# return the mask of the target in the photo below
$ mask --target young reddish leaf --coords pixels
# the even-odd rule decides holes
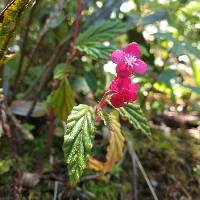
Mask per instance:
[[[96,171],[104,171],[104,163],[100,161],[99,161],[96,159],[91,157],[89,158],[88,167],[90,169],[92,169]]]

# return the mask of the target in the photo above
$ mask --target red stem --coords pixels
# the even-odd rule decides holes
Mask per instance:
[[[107,97],[110,93],[110,92],[108,89],[104,94],[102,98],[97,106],[97,107],[101,109],[105,107],[106,103],[106,99]]]
[[[74,31],[72,36],[71,51],[66,61],[66,65],[70,65],[73,60],[74,56],[75,56],[77,51],[76,46],[76,42],[78,34],[79,24],[79,23],[81,16],[82,0],[77,0],[77,9],[76,16],[74,24]]]

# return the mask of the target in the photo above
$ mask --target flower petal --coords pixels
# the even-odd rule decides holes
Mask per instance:
[[[123,97],[123,101],[125,102],[129,102],[129,101],[131,97],[131,91],[127,89],[123,89],[121,92],[121,96]]]
[[[139,45],[135,42],[133,42],[129,44],[124,48],[124,52],[127,54],[129,54],[138,58],[141,56],[141,51]]]
[[[131,84],[131,80],[129,76],[127,76],[123,78],[118,78],[120,79],[119,83],[119,87],[123,88],[127,88],[125,89],[129,88],[129,87]]]
[[[121,63],[117,65],[116,68],[117,76],[120,77],[126,77],[130,75],[131,75],[132,71],[131,67],[128,66],[123,63]]]
[[[114,93],[111,97],[110,101],[112,105],[116,108],[122,107],[124,104],[123,98],[120,94]]]
[[[123,90],[122,92],[121,90],[121,94],[123,97],[124,102],[131,102],[136,100],[137,98],[137,92],[139,88],[139,85],[137,84],[131,84],[128,88]]]
[[[133,69],[133,73],[143,74],[144,73],[148,70],[148,68],[147,64],[143,61],[139,59],[138,58],[136,65],[134,65],[132,71]]]
[[[139,84],[135,83],[131,84],[129,88],[131,88],[129,90],[136,92],[137,92],[139,88]]]
[[[129,88],[129,85],[131,85],[131,79],[128,77],[116,77],[112,82],[109,88],[111,90],[115,90],[113,91],[118,92],[125,88],[125,89]]]
[[[129,102],[132,102],[136,100],[137,98],[137,93],[133,92],[132,92],[129,99]]]
[[[112,82],[110,85],[109,89],[111,90],[118,91],[118,77],[116,77]]]
[[[118,50],[114,51],[111,55],[111,58],[112,62],[116,63],[117,64],[122,63],[124,58],[124,52],[120,50]]]

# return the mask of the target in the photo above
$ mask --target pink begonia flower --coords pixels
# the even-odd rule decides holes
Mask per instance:
[[[116,77],[112,82],[109,88],[110,91],[114,93],[112,95],[110,101],[114,107],[118,108],[124,105],[124,103],[131,102],[135,101],[137,98],[137,92],[139,88],[139,85],[137,84],[131,83],[131,79],[128,77],[120,78],[122,77]]]
[[[133,42],[129,44],[122,50],[118,50],[114,51],[111,55],[111,61],[117,64],[116,69],[117,75],[120,77],[125,77],[130,75],[133,73],[135,73],[142,74],[146,72],[148,68],[146,63],[144,62],[140,59],[141,53],[140,48],[138,44],[134,42]]]

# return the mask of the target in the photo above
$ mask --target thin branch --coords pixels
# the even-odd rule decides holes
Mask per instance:
[[[133,161],[133,169],[134,183],[134,200],[138,200],[138,172],[136,160],[135,158]]]
[[[19,62],[17,69],[16,77],[14,85],[13,94],[13,98],[15,97],[16,93],[16,89],[17,89],[20,82],[20,77],[22,77],[24,76],[21,76],[23,63],[24,59],[24,57],[26,50],[28,42],[28,37],[30,29],[30,27],[32,23],[34,12],[37,6],[39,1],[35,1],[35,2],[30,11],[30,13],[28,17],[27,23],[25,25],[25,32],[22,43],[21,51],[20,55]]]
[[[58,13],[62,11],[65,5],[63,0],[61,1],[55,5],[55,9],[54,10],[47,19],[41,31],[38,36],[38,38],[36,42],[36,44],[32,50],[29,56],[29,58],[27,64],[23,68],[22,72],[18,78],[18,83],[17,87],[20,84],[23,78],[28,72],[31,66],[32,66],[32,62],[35,56],[35,55],[40,47],[44,38],[48,32],[52,22],[57,17]]]
[[[57,199],[58,187],[59,182],[57,181],[55,181],[54,186],[54,195],[53,200],[56,200]]]
[[[110,4],[106,3],[106,5],[103,9],[99,10],[102,11],[97,15],[99,16],[93,15],[91,16],[87,23],[83,23],[85,24],[80,26],[80,31],[82,31],[86,29],[90,26],[94,25],[94,24],[107,18],[112,11],[113,9],[117,9],[117,8],[120,4],[121,6],[122,0],[117,0],[113,2]],[[50,62],[48,62],[44,68],[44,69],[38,77],[39,78],[35,79],[31,86],[28,89],[25,93],[24,97],[28,98],[26,99],[30,99],[35,98],[31,95],[33,95],[33,92],[37,85],[41,83],[41,79],[45,78],[43,77],[44,74],[47,70],[48,66]],[[59,49],[59,52],[56,53],[58,53],[56,58],[58,58],[57,61],[59,61],[61,57],[63,57],[67,49],[65,43],[68,43],[72,38],[71,36],[72,30],[69,34],[69,36],[65,38],[63,42],[62,42],[58,45]],[[85,7],[83,8],[87,8],[88,4],[84,2],[83,6]],[[57,64],[56,61],[54,62],[51,57],[50,61],[55,63],[55,65]],[[53,56],[57,50],[57,47],[52,54]],[[109,15],[107,12],[107,11],[109,11]],[[106,9],[106,14],[105,15],[105,11]],[[90,20],[91,19],[93,20]]]
[[[154,200],[158,200],[158,198],[150,181],[140,161],[135,151],[134,152],[133,144],[132,142],[127,139],[129,138],[126,138],[128,151],[131,157],[133,164],[134,164],[136,160],[136,162],[146,182],[149,188],[154,199]]]
[[[49,156],[51,153],[51,151],[53,143],[53,139],[55,131],[55,114],[52,108],[50,106],[48,109],[48,134],[47,145],[47,149]]]
[[[72,62],[75,56],[77,51],[76,46],[76,42],[78,34],[79,24],[79,23],[81,16],[82,0],[77,0],[77,9],[76,16],[74,24],[74,31],[72,36],[71,51],[68,57],[67,58],[66,62],[66,66],[70,65]]]
[[[33,103],[29,111],[27,117],[31,116],[32,113],[40,95],[43,89],[44,88],[47,81],[50,77],[56,64],[60,54],[61,50],[65,44],[68,39],[69,38],[64,38],[66,39],[62,40],[55,50],[51,58],[40,75],[37,80],[36,84],[37,84],[39,79],[40,83],[36,92],[35,91],[35,96],[33,98]],[[34,90],[30,91],[31,92]],[[34,85],[33,86],[34,88]]]
[[[0,64],[0,95],[3,95],[3,74],[4,68],[3,64]]]
[[[46,82],[51,75],[55,65],[54,64],[55,60],[57,60],[57,56],[53,55],[54,59],[52,57],[52,64],[51,61],[49,65],[46,69],[47,71],[43,74],[42,74],[44,78],[41,81],[33,101],[33,103],[28,113],[27,117],[31,116],[32,113],[36,104],[37,104],[38,98],[39,98],[42,91],[44,87]],[[76,17],[74,25],[74,33],[72,37],[72,47],[69,58],[67,59],[66,64],[67,65],[71,64],[71,63],[73,60],[76,53],[76,49],[75,44],[76,46],[76,40],[78,33],[79,22],[81,15],[81,8],[82,0],[77,0],[77,10]],[[63,45],[63,42],[61,42],[57,49],[57,50],[55,53],[59,55],[60,51],[60,49]],[[67,39],[62,40],[65,42],[66,40]]]

